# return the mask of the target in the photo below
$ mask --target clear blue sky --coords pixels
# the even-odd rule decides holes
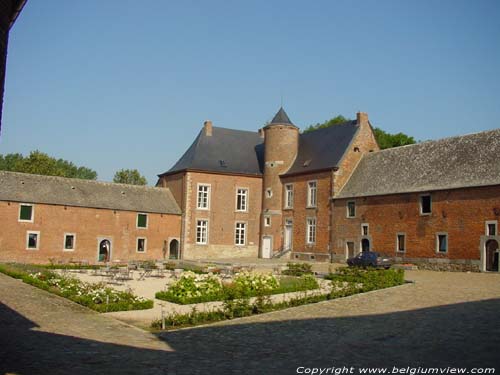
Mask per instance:
[[[256,131],[279,110],[281,98],[292,121],[301,127],[328,119],[338,114],[353,118],[358,110],[368,112],[372,124],[390,132],[402,131],[422,140],[500,128],[500,0],[459,1],[349,1],[164,1],[108,0],[104,1],[30,0],[12,29],[10,36],[0,153],[20,152],[25,154],[37,149],[97,170],[100,180],[111,180],[115,171],[121,168],[138,168],[153,185],[157,174],[169,169],[193,141],[206,119],[212,120],[216,126]]]

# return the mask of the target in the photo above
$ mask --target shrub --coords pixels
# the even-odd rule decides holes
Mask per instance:
[[[286,270],[282,271],[282,274],[292,276],[301,276],[305,274],[313,274],[312,269],[312,265],[307,263],[298,263],[288,262],[287,265],[288,268]]]
[[[239,291],[242,296],[252,296],[268,294],[272,291],[277,289],[280,285],[277,279],[274,275],[270,274],[262,274],[247,272],[240,272],[233,280],[233,284],[235,288]]]
[[[230,300],[275,294],[287,293],[292,292],[316,289],[319,287],[317,281],[313,275],[305,275],[300,278],[290,277],[283,277],[278,280],[274,275],[268,274],[260,274],[248,272],[244,272],[237,274],[232,283],[226,284],[222,284],[221,279],[216,275],[211,274],[205,275],[197,275],[191,272],[185,272],[177,282],[172,285],[166,291],[156,292],[155,298],[181,304],[188,304],[215,301]]]
[[[334,282],[345,282],[358,285],[357,287],[363,292],[390,287],[403,284],[404,282],[404,271],[399,269],[390,269],[386,270],[380,269],[373,269],[351,268],[345,267],[338,270],[337,273],[327,275],[325,278],[333,281]]]
[[[183,273],[178,281],[169,287],[167,291],[157,292],[155,296],[158,299],[166,300],[174,303],[187,304],[205,302],[222,299],[223,293],[223,288],[220,278],[211,274],[196,274],[190,271],[188,271]]]
[[[39,266],[11,264],[0,265],[0,271],[10,276],[21,279],[26,283],[39,288],[69,299],[77,303],[97,311],[102,312],[148,309],[153,307],[153,301],[135,296],[130,290],[124,291],[118,291],[108,287],[102,283],[93,284],[89,283],[85,283],[76,278],[68,276],[63,276]]]

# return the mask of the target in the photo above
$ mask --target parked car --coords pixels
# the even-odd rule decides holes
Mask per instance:
[[[369,267],[369,266],[373,267],[389,269],[393,263],[391,259],[387,257],[382,256],[382,258],[378,252],[368,251],[364,251],[366,252],[361,252],[354,257],[348,259],[347,262],[348,266]]]

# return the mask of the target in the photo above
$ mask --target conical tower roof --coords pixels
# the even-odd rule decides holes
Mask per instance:
[[[291,121],[282,106],[279,110],[276,114],[272,120],[268,125],[281,124],[295,126]]]

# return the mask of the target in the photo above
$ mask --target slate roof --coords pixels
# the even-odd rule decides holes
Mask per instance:
[[[220,127],[213,127],[212,132],[212,136],[206,136],[203,128],[200,132],[193,143],[173,167],[162,175],[175,173],[186,169],[210,171],[222,173],[233,173],[253,175],[261,175],[262,171],[264,152],[263,140],[257,132],[253,132],[222,128]]]
[[[217,127],[213,127],[212,136],[206,136],[203,128],[193,143],[172,168],[159,176],[175,173],[186,170],[197,170],[224,173],[230,173],[252,175],[262,175],[264,162],[264,139],[259,136],[258,132],[251,132]],[[349,121],[342,124],[299,135],[299,148],[297,158],[292,166],[286,174],[307,173],[337,167],[358,129],[355,121]],[[288,125],[295,127],[282,107],[281,107],[269,125],[277,124]]]
[[[276,114],[272,120],[268,125],[279,124],[286,124],[295,126],[291,121],[282,106]]]
[[[181,212],[173,196],[168,188],[161,188],[120,184],[78,179],[38,175],[12,172],[0,171],[0,200],[31,203],[40,203],[71,206],[109,209],[151,213],[180,214]]]
[[[500,185],[500,129],[427,142],[385,150],[368,154],[362,159],[349,180],[336,198],[344,198],[370,196],[412,192],[421,192],[437,190],[496,185]]]
[[[294,163],[286,173],[286,175],[311,172],[331,168],[337,167],[359,128],[356,124],[356,121],[350,121],[345,123],[308,132],[300,135],[299,140],[299,151]]]

